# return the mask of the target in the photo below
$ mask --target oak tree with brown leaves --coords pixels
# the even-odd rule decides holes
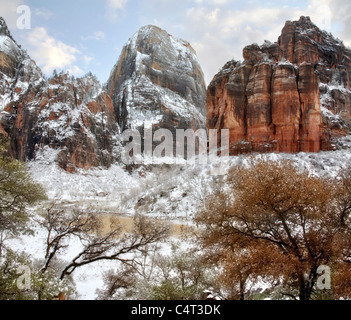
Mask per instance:
[[[331,267],[333,288],[328,294],[327,298],[351,297],[351,288],[344,283],[350,283],[350,245],[351,173],[340,175],[338,179],[322,178],[311,175],[307,172],[301,171],[288,161],[270,162],[253,159],[250,165],[241,165],[231,169],[227,177],[228,188],[209,197],[206,202],[206,209],[197,215],[196,221],[201,232],[200,238],[202,245],[214,255],[223,269],[223,284],[235,289],[229,297],[235,299],[245,299],[249,293],[249,285],[263,278],[270,281],[272,290],[278,288],[281,295],[300,300],[316,299],[322,295],[316,285],[319,278],[318,268],[323,265]]]

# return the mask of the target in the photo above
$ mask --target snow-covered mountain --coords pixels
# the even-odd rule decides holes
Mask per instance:
[[[116,111],[118,122],[121,128],[140,128],[144,126],[168,129],[172,131],[176,129],[205,128],[206,98],[206,90],[203,73],[195,52],[187,41],[176,39],[158,27],[150,25],[142,28],[132,36],[123,49],[119,61],[113,69],[107,85],[107,90],[113,100]]]
[[[204,108],[206,101],[203,74],[195,53],[188,42],[177,39],[155,26],[145,26],[132,36],[123,49],[119,60],[112,71],[105,91],[95,77],[89,74],[79,80],[62,73],[46,79],[35,63],[11,36],[5,21],[0,19],[0,91],[1,131],[11,136],[13,152],[20,160],[29,160],[29,166],[35,178],[46,186],[50,200],[65,201],[84,206],[94,204],[103,211],[117,211],[132,214],[139,212],[178,219],[191,216],[197,211],[220,178],[211,175],[213,165],[201,166],[196,165],[171,167],[166,166],[142,167],[130,174],[118,162],[121,148],[120,133],[127,128],[143,129],[143,125],[171,129],[201,128],[205,125]],[[318,73],[322,112],[330,132],[348,132],[348,118],[344,116],[350,108],[350,69],[348,63],[349,52],[340,41],[319,29],[306,18],[296,22],[287,22],[278,44],[267,42],[262,46],[251,46],[244,49],[247,60],[244,65],[257,58],[257,68],[268,63],[274,63],[272,57],[276,56],[277,64],[289,67],[301,60],[301,46],[311,46],[316,49],[312,58],[317,59],[316,69]],[[267,155],[268,159],[287,157],[311,171],[320,174],[334,174],[347,163],[343,161],[350,158],[350,139],[347,137],[333,141],[333,148],[338,151],[312,154],[304,153],[293,155]],[[237,63],[228,63],[213,83],[243,68]],[[243,157],[234,157],[228,162],[227,167],[234,165]],[[281,58],[291,53],[293,62]],[[330,65],[335,59],[335,66]]]
[[[117,64],[112,71],[107,87],[107,91],[103,90],[99,82],[91,73],[78,80],[64,73],[56,74],[47,80],[34,62],[12,37],[3,19],[0,19],[0,131],[11,136],[13,154],[22,161],[35,160],[45,154],[55,154],[55,161],[60,167],[69,172],[75,172],[77,168],[107,167],[119,160],[121,148],[120,139],[121,132],[128,128],[142,128],[150,126],[173,130],[191,128],[196,129],[205,127],[206,90],[202,71],[195,52],[187,42],[176,39],[163,30],[153,26],[142,27],[127,43]]]
[[[54,74],[50,79],[46,79],[37,65],[12,37],[3,19],[0,19],[0,110],[1,114],[0,123],[0,131],[10,136],[12,152],[14,156],[23,161],[35,160],[42,153],[49,149],[54,150],[56,155],[55,160],[60,167],[70,172],[75,171],[77,167],[87,169],[94,166],[109,166],[113,162],[115,149],[118,144],[118,137],[119,129],[115,119],[114,110],[110,97],[103,91],[99,82],[93,75],[89,74],[82,78],[76,79],[64,73]]]

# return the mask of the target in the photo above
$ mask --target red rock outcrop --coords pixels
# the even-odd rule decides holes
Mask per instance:
[[[277,43],[273,44],[267,41],[261,46],[251,45],[243,49],[244,62],[229,61],[209,85],[207,95],[207,129],[230,129],[230,138],[231,154],[255,152],[315,152],[332,149],[335,135],[345,133],[351,128],[351,93],[350,89],[351,63],[351,52],[340,42],[314,25],[308,17],[301,17],[299,21],[287,22]],[[333,117],[342,114],[343,121],[334,121]]]
[[[56,74],[47,81],[35,63],[11,36],[4,20],[0,17],[0,133],[10,136],[12,154],[17,158],[23,161],[34,160],[39,158],[44,159],[50,157],[61,167],[69,172],[74,172],[79,168],[88,169],[92,167],[103,166],[108,167],[115,161],[114,148],[118,147],[118,136],[119,130],[112,101],[108,94],[102,90],[100,83],[92,74],[76,79],[64,73]]]
[[[117,134],[119,129],[116,123],[112,101],[110,97],[104,92],[99,93],[99,85],[92,76],[87,76],[81,79],[72,79],[65,74],[53,76],[48,82],[42,81],[39,86],[23,91],[17,88],[13,91],[19,96],[4,107],[5,115],[2,120],[3,126],[10,137],[14,137],[12,141],[12,153],[19,159],[23,161],[36,159],[40,151],[45,150],[46,146],[55,151],[57,155],[55,160],[59,166],[69,172],[73,172],[80,168],[86,169],[99,166],[110,166],[113,161],[113,133]]]
[[[11,36],[4,20],[0,17],[0,133],[10,135],[12,153],[17,158],[24,161],[49,158],[68,172],[73,172],[79,168],[86,169],[99,166],[108,167],[114,162],[118,162],[122,152],[121,132],[128,128],[143,130],[145,125],[154,129],[169,129],[175,133],[176,129],[205,128],[206,90],[203,74],[195,52],[187,42],[173,37],[156,26],[148,26],[140,29],[126,44],[107,84],[107,92],[103,90],[99,82],[92,74],[76,79],[64,73],[56,74],[47,80],[35,63]]]

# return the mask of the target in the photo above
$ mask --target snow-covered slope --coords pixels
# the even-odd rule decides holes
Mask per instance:
[[[151,217],[163,218],[171,222],[178,223],[183,225],[192,224],[192,217],[203,208],[205,196],[211,194],[218,187],[225,187],[225,177],[210,175],[214,164],[170,167],[155,167],[151,172],[141,169],[131,174],[117,166],[113,166],[109,169],[96,168],[87,171],[83,170],[70,174],[58,167],[55,161],[56,155],[54,150],[47,147],[36,161],[27,164],[35,180],[41,183],[47,191],[49,202],[56,202],[56,205],[66,208],[81,208],[86,210],[108,215],[113,213],[122,218],[130,217],[138,211]],[[268,161],[283,159],[290,159],[300,168],[308,171],[312,174],[335,177],[341,169],[347,167],[351,162],[351,137],[347,137],[342,141],[344,149],[333,152],[323,152],[316,154],[269,154],[260,156]],[[96,289],[102,289],[104,272],[117,269],[116,262],[101,261],[78,269],[73,275],[78,295],[74,298],[85,300],[96,298]],[[5,243],[11,248],[19,252],[24,251],[34,259],[42,260],[45,255],[45,232],[37,223],[34,227],[35,236],[24,235]],[[188,243],[182,239],[171,238],[165,243],[159,245],[159,253],[166,255],[171,254],[171,247],[174,243],[186,247],[192,247],[194,243]],[[78,253],[81,247],[81,242],[71,240],[67,249],[60,257],[64,261],[68,261]],[[224,172],[232,167],[249,161],[250,156],[239,156],[228,159],[224,164]]]
[[[117,120],[122,130],[126,128],[139,128],[145,125],[157,127],[174,131],[175,127],[179,129],[198,128],[205,128],[206,90],[202,71],[194,50],[191,48],[190,44],[180,39],[176,39],[165,31],[155,26],[145,26],[132,36],[123,49],[119,61],[113,69],[107,85],[107,89],[112,99],[117,112]]]
[[[205,127],[206,91],[203,74],[195,53],[189,43],[174,38],[165,31],[153,26],[144,27],[131,38],[123,50],[119,61],[113,70],[105,92],[95,77],[89,74],[82,78],[76,79],[63,72],[54,74],[50,79],[46,79],[34,62],[12,37],[3,19],[0,19],[0,132],[6,132],[11,138],[13,155],[23,161],[34,160],[40,157],[40,152],[45,151],[48,147],[55,151],[57,164],[68,172],[74,172],[79,168],[87,169],[100,166],[107,167],[120,160],[120,135],[127,127],[140,129],[146,127],[169,129],[174,132],[178,129],[196,129]]]
[[[213,169],[216,163],[184,165],[162,165],[150,167],[142,167],[130,174],[118,165],[114,165],[109,169],[96,168],[88,170],[81,170],[74,174],[70,174],[59,168],[53,160],[57,157],[52,150],[47,148],[40,158],[28,164],[33,177],[46,188],[50,200],[100,212],[119,214],[130,216],[139,213],[172,221],[181,221],[185,223],[191,222],[191,218],[203,207],[205,198],[217,188],[221,188],[225,182],[225,177],[213,175]],[[267,154],[259,156],[268,161],[283,159],[288,159],[292,161],[300,168],[316,175],[336,177],[339,171],[351,165],[351,136],[347,136],[336,145],[337,151],[329,152],[289,154]],[[231,157],[223,162],[224,175],[228,169],[241,163],[245,163],[251,156],[241,156]]]

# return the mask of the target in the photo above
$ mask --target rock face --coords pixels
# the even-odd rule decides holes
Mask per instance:
[[[80,79],[75,79],[63,73],[55,75],[47,81],[35,63],[20,47],[11,36],[3,19],[0,19],[0,28],[0,131],[10,136],[12,153],[17,158],[23,161],[32,160],[51,155],[61,168],[73,173],[78,167],[86,169],[96,166],[109,166],[114,160],[114,152],[119,143],[116,135],[120,132],[116,122],[112,100],[102,89],[96,78],[90,74]]]
[[[182,40],[176,39],[163,30],[155,26],[147,26],[140,29],[128,42],[124,48],[118,62],[114,68],[108,81],[107,90],[112,98],[118,123],[122,130],[127,128],[140,129],[145,125],[148,127],[169,129],[173,132],[177,129],[191,129],[205,128],[206,116],[206,90],[203,73],[195,53],[190,44]]]
[[[231,154],[255,152],[315,152],[333,149],[334,139],[350,130],[351,109],[350,100],[351,51],[331,35],[321,31],[311,21],[309,17],[301,17],[299,21],[287,22],[277,43],[266,42],[261,46],[254,44],[243,49],[244,62],[229,61],[214,78],[207,91],[207,128],[212,129],[230,129]]]
[[[1,46],[0,59],[0,71],[5,74],[9,76],[14,76],[16,72],[16,68],[20,60],[21,56],[21,51],[20,49],[12,37],[8,29],[4,20],[0,16],[0,42]]]
[[[172,130],[194,128],[205,128],[206,90],[202,71],[194,51],[187,42],[175,39],[166,32],[154,26],[144,27],[131,38],[123,50],[119,61],[112,72],[105,92],[92,73],[78,79],[63,73],[55,74],[47,80],[35,63],[11,36],[4,20],[0,18],[0,133],[10,135],[12,154],[22,161],[42,159],[55,162],[63,169],[73,172],[80,168],[85,169],[100,166],[109,167],[113,162],[118,161],[121,154],[120,133],[128,128],[144,129],[143,125]]]

